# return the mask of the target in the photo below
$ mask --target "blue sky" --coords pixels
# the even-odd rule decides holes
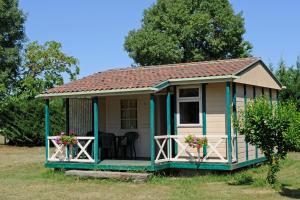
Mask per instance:
[[[27,36],[30,41],[36,41],[43,42],[51,40],[60,41],[63,45],[63,51],[79,59],[81,68],[80,77],[96,72],[111,68],[118,67],[129,66],[134,63],[128,56],[123,47],[124,39],[128,32],[133,29],[138,28],[143,14],[143,10],[153,4],[156,0],[132,0],[128,1],[116,0],[105,1],[93,0],[86,1],[82,0],[20,0],[20,6],[27,15],[26,30]],[[294,64],[298,55],[300,55],[300,1],[296,0],[275,1],[273,0],[230,0],[236,12],[243,11],[247,33],[245,34],[245,38],[253,44],[253,56],[262,57],[267,64],[272,63],[276,65],[281,57],[290,65]]]

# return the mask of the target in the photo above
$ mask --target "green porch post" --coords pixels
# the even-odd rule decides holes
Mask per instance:
[[[280,91],[276,90],[276,98],[277,104],[279,101],[279,92]]]
[[[99,143],[98,134],[98,129],[99,131],[98,122],[98,116],[99,108],[98,101],[98,97],[93,97],[93,117],[94,121],[93,119],[94,137],[94,159],[96,164],[98,163],[100,159],[99,159],[101,155],[99,155],[99,146],[98,141]]]
[[[202,131],[203,136],[206,136],[207,132],[206,119],[206,83],[203,83],[202,86]],[[205,157],[207,153],[207,148],[205,145],[203,148],[203,157]]]
[[[247,102],[247,87],[244,83],[244,112],[246,112]],[[248,144],[245,140],[245,148],[246,160],[250,159],[249,158],[248,145]]]
[[[70,130],[69,121],[69,98],[66,98],[65,101],[65,113],[66,111],[65,115],[66,121],[65,127],[66,125],[65,130],[66,134],[69,134]]]
[[[171,95],[169,90],[166,97],[166,113],[167,129],[167,135],[170,136],[171,134]],[[168,138],[167,142],[168,148],[167,146],[168,152],[167,150],[169,157],[170,155],[169,159],[172,155],[170,154],[171,150],[171,138]]]
[[[261,91],[262,89],[262,96],[264,96],[264,88],[262,86]]]
[[[227,155],[228,163],[231,164],[232,162],[232,154],[231,137],[231,91],[231,84],[230,82],[226,82],[226,116],[227,134]]]
[[[174,86],[173,91],[174,89],[174,93],[173,97],[174,97],[173,99],[174,103],[173,107],[174,111],[173,119],[174,127],[174,135],[177,135],[177,104],[176,100],[177,96],[176,91],[176,86]],[[174,154],[177,155],[178,151],[178,146],[176,142],[174,144]]]
[[[46,99],[45,102],[44,111],[45,109],[45,152],[46,162],[48,162],[48,138],[50,130],[50,126],[49,113],[49,99]]]
[[[233,109],[233,116],[235,122],[237,119],[237,115],[236,100],[236,84],[234,81],[232,84],[232,93]],[[234,128],[235,141],[236,145],[235,146],[236,160],[238,163],[238,135],[237,130],[238,129]]]
[[[155,162],[155,145],[154,141],[155,131],[155,103],[154,96],[152,93],[150,96],[150,144],[151,160],[151,166],[154,166]]]

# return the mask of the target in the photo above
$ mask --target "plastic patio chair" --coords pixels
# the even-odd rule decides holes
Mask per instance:
[[[118,142],[118,153],[121,149],[123,153],[123,157],[126,157],[127,155],[127,149],[129,149],[130,153],[130,158],[132,158],[134,152],[134,157],[136,160],[136,154],[135,143],[139,136],[140,135],[136,132],[128,132],[124,134],[124,137],[119,141]]]

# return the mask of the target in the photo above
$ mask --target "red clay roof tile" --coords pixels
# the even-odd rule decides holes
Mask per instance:
[[[192,78],[199,77],[221,76],[228,75],[233,75],[261,59],[251,57],[249,58],[209,61],[201,62],[185,63],[165,65],[161,65],[140,67],[132,67],[128,68],[114,69],[96,73],[78,80],[50,89],[44,93],[48,94],[53,93],[64,93],[75,92],[92,91],[113,90],[120,89],[141,88],[152,87],[170,79]]]

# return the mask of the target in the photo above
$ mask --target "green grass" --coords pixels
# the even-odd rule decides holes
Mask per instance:
[[[146,183],[123,182],[112,180],[78,179],[78,178],[65,176],[63,172],[54,171],[43,167],[44,152],[44,148],[32,148],[10,147],[0,145],[0,200],[13,199],[70,199],[74,200],[79,199],[111,199],[182,199],[228,199],[232,200],[239,199],[295,199],[300,198],[300,153],[289,153],[288,158],[284,163],[279,175],[280,183],[284,186],[279,190],[274,190],[265,183],[265,179],[267,168],[266,166],[261,166],[256,168],[246,169],[233,173],[220,173],[204,172],[200,171],[198,175],[190,177],[184,176],[164,176],[160,174],[155,175]]]

